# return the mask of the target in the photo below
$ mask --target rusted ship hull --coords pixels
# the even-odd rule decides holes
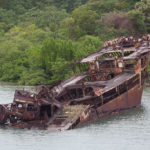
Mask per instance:
[[[35,88],[40,89],[38,93],[30,93],[29,91],[19,90],[15,90],[14,101],[10,104],[0,105],[0,122],[1,124],[15,127],[33,129],[65,130],[72,129],[86,124],[95,121],[100,120],[106,116],[117,113],[139,106],[141,103],[141,99],[145,80],[146,72],[146,66],[147,68],[150,52],[150,36],[145,35],[141,39],[137,39],[132,37],[128,38],[122,38],[109,42],[105,43],[103,49],[96,52],[80,60],[75,64],[79,71],[81,72],[66,80],[63,82],[59,82],[49,87],[44,85]],[[87,66],[90,68],[87,71]]]
[[[143,87],[141,87],[135,86],[135,87],[126,92],[118,97],[112,100],[106,104],[105,104],[102,106],[98,108],[97,109],[98,113],[111,112],[111,111],[122,110],[128,109],[139,106],[141,104],[141,100],[143,89]]]
[[[79,122],[79,124],[75,127],[79,127],[81,126],[89,124],[87,123],[92,123],[96,121],[100,120],[106,117],[107,116],[115,115],[119,113],[121,113],[130,109],[137,107],[141,104],[142,95],[143,91],[143,87],[136,86],[132,89],[131,89],[123,94],[116,98],[111,100],[111,101],[106,104],[102,105],[104,106],[98,107],[94,112],[90,111],[90,114],[88,118]]]
[[[88,107],[82,112],[79,114],[75,121],[66,125],[60,125],[57,121],[56,125],[55,123],[51,124],[48,124],[48,122],[42,121],[41,122],[37,121],[33,121],[26,123],[25,122],[23,123],[15,124],[14,127],[24,128],[33,129],[37,129],[56,130],[67,130],[72,129],[89,124],[102,119],[106,117],[107,116],[109,116],[120,113],[129,109],[139,106],[141,103],[142,94],[143,90],[143,86],[139,87],[138,85],[128,91],[113,99],[109,102],[95,109]]]

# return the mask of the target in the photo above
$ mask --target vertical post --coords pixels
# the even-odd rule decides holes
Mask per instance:
[[[53,116],[54,112],[53,111],[53,107],[54,107],[52,103],[51,108],[51,116]]]
[[[124,55],[124,51],[123,47],[121,47],[122,57],[123,59]]]
[[[85,92],[84,83],[82,81],[82,85],[83,97],[85,97]]]
[[[142,72],[141,67],[141,59],[139,60],[140,62],[140,74],[139,72],[140,76],[140,88],[142,84],[142,80],[141,77],[142,79],[141,70]]]
[[[102,106],[103,104],[103,98],[102,93],[100,96],[102,101]]]
[[[78,65],[80,72],[81,74],[81,67],[79,62]]]

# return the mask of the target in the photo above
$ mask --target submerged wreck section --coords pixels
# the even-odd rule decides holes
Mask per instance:
[[[145,35],[141,38],[123,37],[110,41],[104,43],[104,47],[100,50],[91,54],[84,58],[80,60],[76,63],[74,68],[78,68],[80,71],[80,73],[76,73],[74,76],[63,82],[55,83],[54,85],[48,86],[42,85],[35,88],[40,90],[38,93],[30,93],[29,91],[21,90],[16,90],[14,95],[14,99],[12,103],[8,104],[0,104],[0,124],[22,128],[29,128],[63,130],[73,129],[89,122],[93,122],[99,120],[107,115],[129,109],[140,105],[144,84],[150,51],[150,35]]]

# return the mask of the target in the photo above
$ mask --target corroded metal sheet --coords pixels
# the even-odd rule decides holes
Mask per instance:
[[[141,104],[141,98],[143,90],[143,87],[135,86],[137,87],[135,87],[132,89],[131,89],[123,94],[114,99],[112,99],[109,103],[105,104],[102,106],[98,108],[97,109],[98,112],[101,113],[109,112],[117,110],[127,109],[138,106]]]

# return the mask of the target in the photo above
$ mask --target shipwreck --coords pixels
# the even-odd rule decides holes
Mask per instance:
[[[72,77],[63,82],[59,82],[49,86],[43,85],[36,87],[40,91],[37,93],[33,93],[23,90],[16,90],[14,96],[13,102],[9,104],[0,104],[0,123],[1,125],[32,129],[43,129],[66,130],[76,128],[82,125],[99,120],[106,116],[136,107],[140,105],[146,74],[146,68],[148,64],[150,49],[150,35],[145,35],[140,38],[128,37],[121,37],[104,43],[104,45],[102,49],[91,54],[84,58],[77,61],[74,66],[78,66],[79,72]],[[77,67],[73,67],[75,72]]]

